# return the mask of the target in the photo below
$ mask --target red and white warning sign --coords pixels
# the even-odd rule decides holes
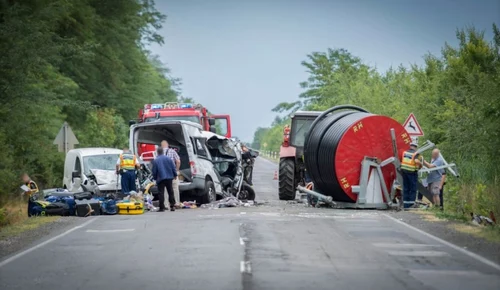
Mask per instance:
[[[422,136],[424,135],[423,131],[418,123],[416,118],[414,114],[412,113],[410,113],[410,114],[404,123],[404,125],[403,125],[405,129],[410,136]]]

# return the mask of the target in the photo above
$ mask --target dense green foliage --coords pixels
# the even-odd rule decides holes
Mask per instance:
[[[127,121],[136,117],[138,109],[148,102],[176,101],[175,80],[168,78],[169,72],[158,59],[146,50],[145,45],[152,42],[163,44],[163,38],[155,32],[162,26],[165,16],[159,13],[151,0],[124,0],[120,1],[100,0],[0,0],[0,100],[2,104],[0,111],[0,158],[0,196],[17,191],[20,181],[19,177],[22,172],[27,172],[43,187],[61,186],[64,154],[57,152],[57,147],[52,143],[64,121],[68,122],[79,140],[81,146],[101,146],[120,147],[127,144]]]
[[[381,74],[344,49],[330,49],[325,53],[316,52],[308,55],[308,60],[301,63],[309,73],[309,78],[301,84],[304,91],[297,102],[280,104],[273,110],[280,113],[293,111],[298,109],[321,110],[340,104],[354,104],[365,108],[372,112],[390,116],[402,123],[410,112],[414,112],[428,139],[436,143],[447,159],[458,164],[463,178],[458,182],[449,177],[446,202],[449,210],[461,214],[477,211],[486,215],[491,209],[500,217],[500,128],[499,124],[500,108],[500,31],[493,25],[494,39],[490,42],[486,40],[484,34],[474,29],[461,30],[457,32],[459,43],[458,47],[453,47],[447,44],[443,47],[441,56],[427,55],[423,66],[406,68],[401,66]],[[263,149],[262,144],[267,143],[267,150],[278,152],[282,139],[282,128],[289,120],[274,123],[270,128],[259,128],[255,134],[253,146]]]

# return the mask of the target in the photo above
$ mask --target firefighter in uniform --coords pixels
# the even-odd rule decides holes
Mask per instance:
[[[116,173],[121,175],[121,189],[123,194],[128,195],[132,191],[136,191],[136,169],[139,169],[140,164],[137,160],[136,156],[126,147],[125,147],[117,162],[116,169]]]
[[[412,142],[409,149],[403,152],[402,157],[401,164],[401,168],[403,179],[403,208],[409,208],[414,206],[417,193],[418,171],[422,166],[422,162],[420,160],[420,155],[417,151],[418,143]]]

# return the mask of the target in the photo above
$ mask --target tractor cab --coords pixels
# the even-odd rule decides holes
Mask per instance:
[[[322,112],[316,111],[296,111],[291,118],[291,126],[287,125],[284,129],[284,139],[280,151],[279,176],[279,196],[280,200],[291,200],[295,199],[296,188],[299,183],[305,179],[305,167],[303,158],[304,146],[309,129],[313,122]]]

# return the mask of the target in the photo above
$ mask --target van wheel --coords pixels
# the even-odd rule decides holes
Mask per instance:
[[[205,184],[205,190],[202,199],[202,203],[211,203],[216,201],[217,197],[216,190],[215,192],[215,187],[212,181],[208,180],[207,180]]]
[[[253,188],[248,184],[245,181],[243,184],[239,195],[241,200],[247,200],[251,201],[255,200],[255,192]]]

